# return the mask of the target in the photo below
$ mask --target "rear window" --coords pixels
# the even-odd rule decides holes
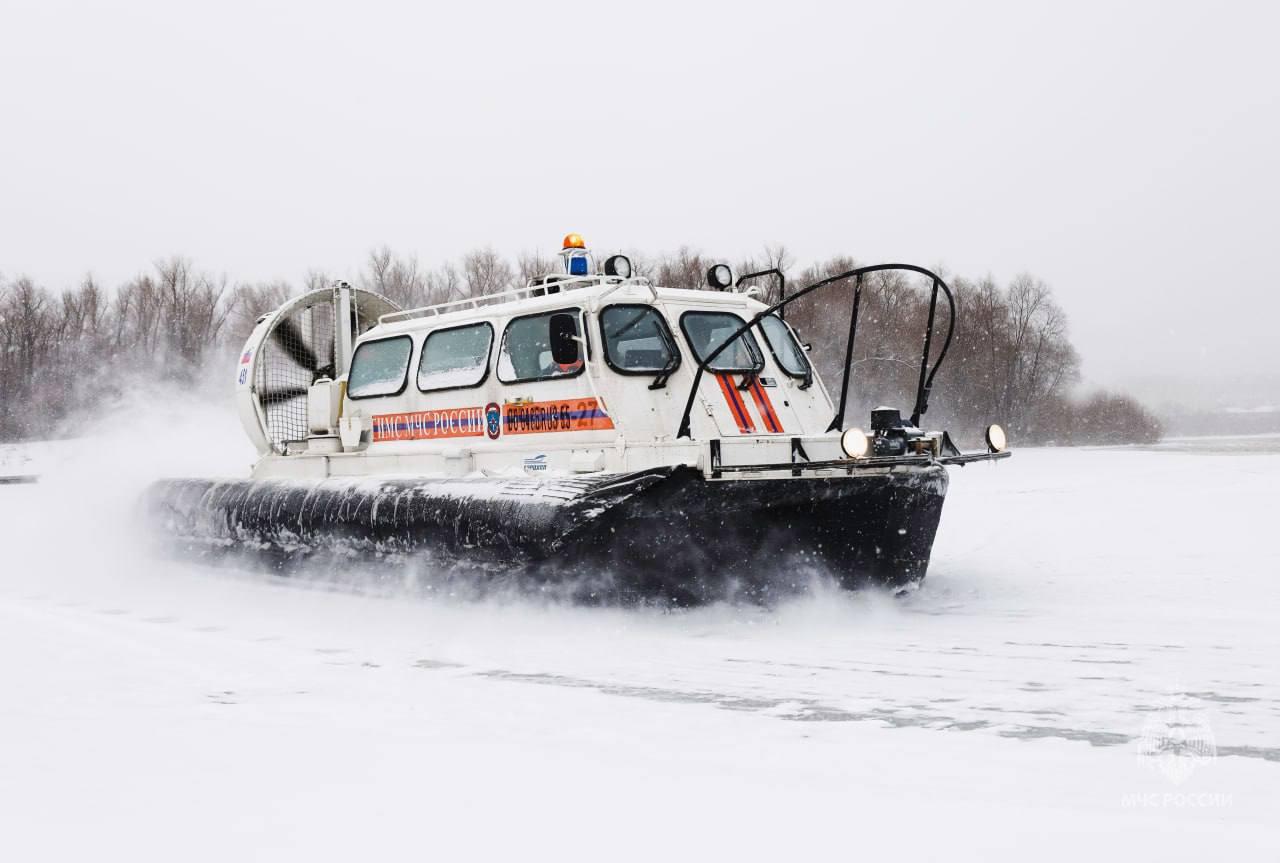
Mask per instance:
[[[599,315],[604,341],[606,362],[617,371],[627,374],[656,374],[673,371],[679,362],[679,355],[669,329],[662,315],[649,305],[615,305],[607,308]]]
[[[763,331],[766,341],[779,367],[788,375],[795,378],[808,378],[810,374],[808,361],[802,348],[785,322],[776,316],[771,314],[760,320],[760,326]]]
[[[746,323],[734,313],[722,312],[691,311],[681,316],[681,327],[699,361],[704,361]],[[749,331],[739,336],[724,350],[716,356],[709,369],[716,372],[737,373],[755,373],[763,369],[763,357],[755,339]]]
[[[493,328],[488,322],[434,331],[425,339],[417,375],[417,385],[423,392],[476,386],[483,382],[488,374],[489,358],[493,337]]]
[[[413,345],[412,339],[406,335],[362,343],[355,352],[348,381],[347,395],[354,399],[400,394],[404,390],[407,380],[408,367]]]
[[[575,336],[582,338],[580,316],[578,309],[563,309],[513,319],[508,324],[503,335],[497,366],[499,380],[505,383],[518,383],[575,376],[584,370],[581,355],[585,353],[585,345],[580,350],[580,357],[577,362],[563,365],[555,363],[551,349],[551,320],[557,315],[572,316]]]

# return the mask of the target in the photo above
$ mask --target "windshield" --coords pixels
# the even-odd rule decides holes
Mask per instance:
[[[802,348],[785,322],[776,316],[771,314],[760,320],[760,325],[768,345],[779,367],[788,375],[795,378],[807,378],[810,373],[808,361]]]
[[[704,361],[731,337],[745,322],[735,314],[726,312],[690,311],[681,316],[681,327],[699,361]],[[727,348],[717,355],[708,368],[716,372],[739,373],[757,373],[763,368],[763,357],[753,336],[748,331],[735,339]]]
[[[653,374],[672,371],[678,363],[678,356],[668,327],[662,315],[651,307],[639,305],[614,305],[601,312],[600,322],[604,340],[606,361],[618,372],[638,374]]]
[[[347,395],[355,399],[398,394],[404,389],[413,342],[408,335],[362,343],[354,354],[348,380]]]

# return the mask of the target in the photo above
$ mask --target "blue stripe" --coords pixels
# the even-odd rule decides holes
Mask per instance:
[[[748,417],[744,417],[745,409],[745,403],[740,401],[740,396],[731,377],[727,381],[727,387],[726,391],[730,396],[728,400],[735,415],[741,430],[747,430],[753,426]]]
[[[782,430],[781,425],[772,409],[770,404],[763,395],[763,391],[757,378],[753,384],[754,395],[758,397],[760,402],[759,406],[764,417],[768,430],[775,433],[780,433]]]

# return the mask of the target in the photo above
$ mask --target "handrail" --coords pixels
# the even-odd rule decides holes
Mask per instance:
[[[786,300],[786,278],[784,273],[779,269],[775,267],[742,275],[737,279],[736,286],[739,287],[746,281],[761,277],[768,275],[772,275],[776,276],[779,284],[779,300]],[[781,317],[785,318],[785,308]]]
[[[714,360],[736,340],[755,326],[766,316],[819,289],[852,278],[856,279],[839,408],[827,431],[839,430],[844,421],[863,281],[864,275],[885,271],[900,271],[913,272],[929,277],[932,281],[932,292],[916,400],[911,419],[913,425],[918,425],[921,416],[926,412],[934,378],[946,356],[954,334],[956,311],[954,296],[949,287],[938,275],[924,268],[907,264],[881,264],[856,268],[818,281],[756,314],[703,360],[698,365],[677,433],[677,438],[691,438],[690,418],[702,376]],[[936,315],[937,294],[940,289],[946,295],[950,312],[947,334],[941,351],[930,372],[928,361]]]
[[[622,288],[633,285],[649,288],[652,302],[656,302],[659,296],[656,287],[645,277],[629,277],[619,281],[592,298],[590,306],[592,312],[597,314],[605,298]]]
[[[529,298],[538,290],[554,286],[559,290],[567,286],[585,286],[589,284],[609,284],[613,286],[612,290],[631,284],[653,288],[646,277],[623,277],[594,275],[567,277],[535,283],[531,279],[525,286],[496,292],[387,313],[379,317],[378,324],[433,314],[439,315],[443,309],[468,306],[479,309],[481,303],[506,298],[517,300]]]

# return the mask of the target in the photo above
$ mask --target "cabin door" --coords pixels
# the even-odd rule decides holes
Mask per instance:
[[[775,377],[721,373],[708,373],[704,378],[701,395],[710,410],[721,436],[797,435],[802,434],[799,422],[787,396],[787,392]]]

